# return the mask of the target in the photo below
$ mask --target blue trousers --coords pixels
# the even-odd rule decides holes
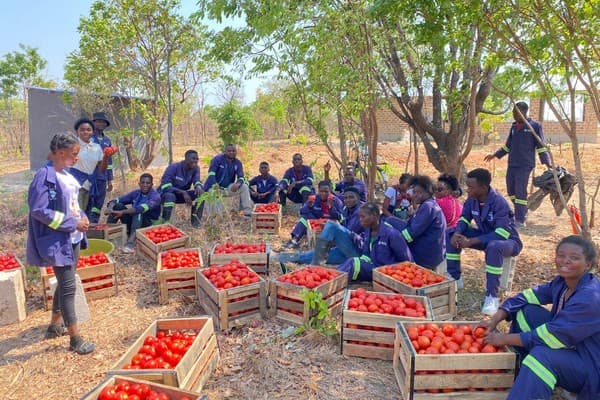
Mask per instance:
[[[515,213],[515,221],[523,223],[526,221],[527,213],[527,189],[532,169],[528,167],[523,168],[513,167],[508,167],[507,171],[506,180],[507,192],[514,205]]]
[[[291,233],[291,237],[297,240],[299,240],[304,237],[307,233],[308,224],[308,220],[302,217],[300,219],[295,225]]]
[[[579,393],[578,399],[598,399],[597,394],[586,393],[586,383],[598,382],[600,378],[600,371],[594,371],[594,367],[590,360],[586,360],[574,349],[554,349],[541,345],[537,345],[530,349],[517,348],[523,357],[521,367],[507,400],[534,399],[550,399],[554,388],[557,385],[571,392]],[[533,305],[528,305],[512,316],[511,333],[518,333],[534,329],[551,320],[551,313],[541,306]]]
[[[90,223],[98,223],[100,218],[102,208],[106,197],[107,181],[105,180],[97,179],[97,189],[95,197],[91,197],[86,210],[86,214],[89,218]]]
[[[274,193],[269,194],[271,195],[261,198],[255,197],[255,196],[251,194],[251,199],[254,203],[261,204],[265,204],[270,203],[274,201]]]
[[[511,239],[505,240],[493,240],[485,245],[482,244],[472,248],[485,252],[486,288],[486,296],[498,297],[498,290],[502,273],[502,266],[504,258],[518,255],[521,250],[521,245]],[[450,275],[455,279],[461,278],[461,270],[460,259],[461,249],[455,248],[452,244],[450,239],[454,233],[456,229],[447,229],[446,248],[447,270]],[[483,233],[477,229],[469,228],[462,234],[469,238],[480,236]]]
[[[280,204],[285,205],[287,199],[291,200],[293,203],[300,204],[304,204],[308,200],[308,196],[313,193],[313,189],[308,186],[303,186],[299,188],[296,187],[290,191],[284,190],[279,191],[279,200]]]
[[[372,281],[372,271],[376,266],[371,262],[369,258],[365,256],[357,257],[350,258],[345,261],[337,267],[337,270],[349,273],[349,282],[364,281]]]

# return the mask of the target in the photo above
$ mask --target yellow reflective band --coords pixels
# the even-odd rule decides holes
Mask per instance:
[[[514,201],[516,197],[515,195],[511,195],[508,197],[512,200],[510,201]]]
[[[536,150],[538,154],[541,153],[546,152],[549,150],[545,147],[541,147]]]
[[[58,211],[54,211],[54,216],[52,220],[49,224],[48,226],[53,229],[58,229],[62,223],[64,219],[65,215],[64,213]]]
[[[194,185],[197,186],[202,186],[202,185],[201,181],[196,181]]]
[[[310,187],[306,186],[302,186],[299,190],[300,193],[308,191],[309,192],[311,191]]]
[[[142,204],[141,206],[143,210],[143,212],[147,212],[149,210],[149,206],[146,204]]]
[[[412,236],[410,234],[407,229],[405,229],[401,231],[401,232],[403,236],[408,243],[411,243],[413,240]]]
[[[449,260],[456,261],[460,261],[461,257],[460,254],[456,253],[446,253],[446,259]]]
[[[175,202],[166,202],[162,205],[167,208],[172,207],[176,206],[175,205]]]
[[[500,227],[495,229],[495,233],[502,237],[502,238],[507,239],[509,238],[510,234],[506,229]]]
[[[525,357],[522,365],[527,366],[532,372],[552,389],[553,389],[556,384],[557,380],[553,373],[550,371],[542,364],[530,354]]]
[[[360,257],[360,261],[361,260],[365,262],[372,262],[371,258],[369,256],[365,255],[361,255]]]
[[[543,324],[535,330],[541,340],[545,342],[547,346],[553,349],[557,349],[566,347],[559,339],[547,330],[547,324]]]
[[[470,225],[470,221],[465,218],[466,217],[461,216],[459,221],[462,221],[468,225]]]
[[[117,199],[114,199],[115,203],[117,203],[118,205],[119,201],[120,203],[119,198],[115,198]]]
[[[91,210],[92,213],[100,214],[101,213],[101,209],[100,209],[96,207],[92,207]]]
[[[281,180],[284,181],[288,184],[290,183],[289,180],[290,179],[285,178]]]
[[[485,271],[488,273],[496,275],[501,275],[502,273],[503,268],[489,265],[486,264],[485,267]]]
[[[356,280],[357,279],[360,272],[361,267],[360,262],[360,258],[354,257],[353,260],[353,269],[352,280]]]
[[[510,148],[509,148],[505,145],[503,145],[502,148],[504,151],[508,153],[509,151],[510,153]]]
[[[172,186],[172,183],[168,182],[170,183],[166,183],[161,186],[162,191],[163,190],[167,188]]]
[[[519,199],[515,198],[514,203],[515,201],[515,204],[523,205],[527,205],[528,204],[527,200]]]
[[[315,180],[313,179],[315,178],[311,177],[306,178],[312,182]]]
[[[525,298],[528,302],[530,304],[540,305],[540,303],[532,289],[527,289],[522,292],[522,293]]]
[[[208,176],[214,176],[217,174],[213,171],[212,171],[208,173]]]
[[[529,332],[532,330],[531,329],[522,311],[523,310],[519,310],[516,316],[516,320],[520,330],[523,332]]]
[[[299,221],[301,223],[307,228],[309,227],[307,220],[304,218],[300,218]]]
[[[112,165],[108,165],[107,168],[107,170],[112,170],[113,168],[113,166]]]

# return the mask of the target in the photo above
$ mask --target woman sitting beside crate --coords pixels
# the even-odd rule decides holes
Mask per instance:
[[[413,261],[411,253],[406,242],[400,232],[387,223],[381,218],[379,206],[375,203],[369,202],[361,206],[359,212],[360,223],[365,229],[361,236],[354,235],[357,248],[361,249],[361,256],[350,258],[341,264],[337,269],[348,273],[350,281],[372,281],[372,270],[377,267],[404,261]]]
[[[515,345],[522,357],[522,364],[508,399],[550,399],[555,385],[578,394],[577,399],[600,399],[600,306],[600,280],[590,271],[596,266],[597,256],[594,244],[580,236],[572,235],[561,240],[556,249],[555,259],[558,275],[549,282],[524,291],[504,301],[490,320],[482,323],[489,330],[483,341],[498,346]],[[509,334],[493,331],[501,320],[512,320]],[[541,305],[552,304],[551,312]]]

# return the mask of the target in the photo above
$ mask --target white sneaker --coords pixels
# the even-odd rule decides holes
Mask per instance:
[[[135,249],[132,247],[127,245],[127,246],[122,247],[122,252],[127,254],[131,254],[135,252]]]
[[[459,278],[456,282],[457,286],[457,289],[463,289],[464,287],[464,282],[462,278],[463,277]]]
[[[499,305],[499,301],[498,297],[486,296],[484,302],[481,312],[484,314],[492,316],[493,315],[498,311]]]

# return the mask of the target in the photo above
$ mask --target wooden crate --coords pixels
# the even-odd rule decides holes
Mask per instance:
[[[296,325],[301,325],[308,322],[318,311],[309,309],[309,305],[303,300],[301,293],[304,287],[276,280],[270,281],[270,304],[271,310],[277,318]],[[329,281],[309,290],[315,291],[319,293],[323,296],[323,300],[327,303],[332,317],[340,314],[346,289],[348,282],[348,274],[340,271],[338,276]]]
[[[270,244],[266,241],[266,251],[259,253],[243,253],[213,254],[217,245],[216,243],[211,249],[208,256],[209,260],[208,265],[221,265],[229,262],[235,259],[245,264],[255,272],[260,275],[265,276],[269,276]]]
[[[251,231],[255,234],[279,234],[282,223],[282,208],[279,204],[279,211],[274,213],[264,212],[256,212],[256,208],[259,204],[255,204],[252,214]]]
[[[323,229],[313,229],[309,221],[311,220],[307,220],[308,225],[307,228],[307,242],[309,247],[314,247],[317,239],[321,233]],[[320,218],[319,220],[325,220],[330,221],[329,219]],[[331,221],[336,222],[335,220],[331,220]]]
[[[146,329],[127,351],[107,373],[109,376],[120,375],[180,388],[194,392],[200,392],[214,370],[219,360],[219,351],[211,316],[205,315],[191,318],[157,319]],[[123,369],[143,345],[146,337],[157,334],[158,330],[193,330],[197,332],[197,336],[193,343],[176,367],[172,369]]]
[[[170,224],[164,224],[160,225],[156,225],[136,230],[136,254],[155,264],[160,253],[168,250],[186,247],[189,247],[191,243],[191,238],[184,232],[180,230],[183,235],[182,237],[156,244],[146,237],[144,232],[161,227],[172,227],[178,229]]]
[[[429,298],[433,309],[433,316],[435,320],[450,320],[457,316],[457,296],[456,281],[445,278],[445,281],[436,284],[415,288],[378,271],[380,267],[373,270],[373,291],[388,292],[425,296]]]
[[[24,265],[16,255],[15,255],[11,252],[10,251],[7,255],[9,254],[13,256],[18,265],[18,267],[14,269],[7,271],[13,271],[18,268],[21,272],[21,276],[25,293],[27,289],[26,269]],[[1,270],[0,273],[2,272]]]
[[[123,383],[127,383],[131,385],[138,384],[147,384],[154,392],[167,394],[171,400],[180,400],[183,398],[187,398],[191,400],[205,400],[209,399],[206,395],[202,395],[197,393],[185,390],[173,388],[173,387],[137,379],[131,377],[115,375],[116,376],[109,376],[79,400],[98,400],[103,389],[108,386],[114,386]]]
[[[88,231],[86,233],[88,238],[102,239],[113,242],[117,245],[124,246],[127,242],[127,225],[119,223],[109,224],[105,223],[103,224],[90,224]]]
[[[508,350],[498,353],[430,354],[417,354],[407,334],[408,327],[418,326],[419,322],[411,322],[401,321],[396,324],[396,333],[394,345],[393,365],[394,371],[403,400],[426,400],[449,399],[482,400],[504,400],[513,384],[518,365],[518,359],[517,354]],[[467,324],[475,327],[479,322],[452,321],[452,324],[460,325]],[[441,393],[431,393],[437,390]]]
[[[212,315],[216,328],[222,330],[230,329],[233,327],[242,326],[248,322],[267,317],[267,282],[261,277],[259,282],[231,288],[219,290],[205,277],[200,268],[197,272],[197,296],[200,304],[204,310]]]
[[[394,343],[396,323],[400,321],[427,321],[433,319],[431,304],[428,298],[424,296],[403,295],[404,297],[413,299],[423,304],[426,312],[425,317],[421,318],[395,315],[354,311],[348,309],[348,303],[354,290],[348,290],[344,299],[342,315],[341,344],[341,351],[344,355],[387,360],[392,360],[394,352]],[[390,293],[374,292],[366,292],[377,294],[390,295]]]
[[[193,250],[198,253],[199,261],[199,265],[195,267],[190,267],[171,269],[162,269],[162,254],[169,252],[159,252],[157,263],[157,278],[159,290],[159,303],[164,304],[168,302],[169,295],[175,294],[175,293],[187,296],[196,296],[196,271],[203,267],[203,262],[201,249],[197,248],[192,249],[188,248],[183,248],[169,251],[182,252]]]
[[[107,263],[90,266],[83,268],[78,268],[76,271],[81,280],[86,299],[88,301],[95,300],[117,295],[118,291],[115,262],[113,258],[108,254],[106,254],[108,261]],[[50,278],[54,277],[54,273],[46,271],[46,267],[40,269],[41,273],[42,286],[45,309],[48,310],[52,308],[52,288],[50,282]]]

